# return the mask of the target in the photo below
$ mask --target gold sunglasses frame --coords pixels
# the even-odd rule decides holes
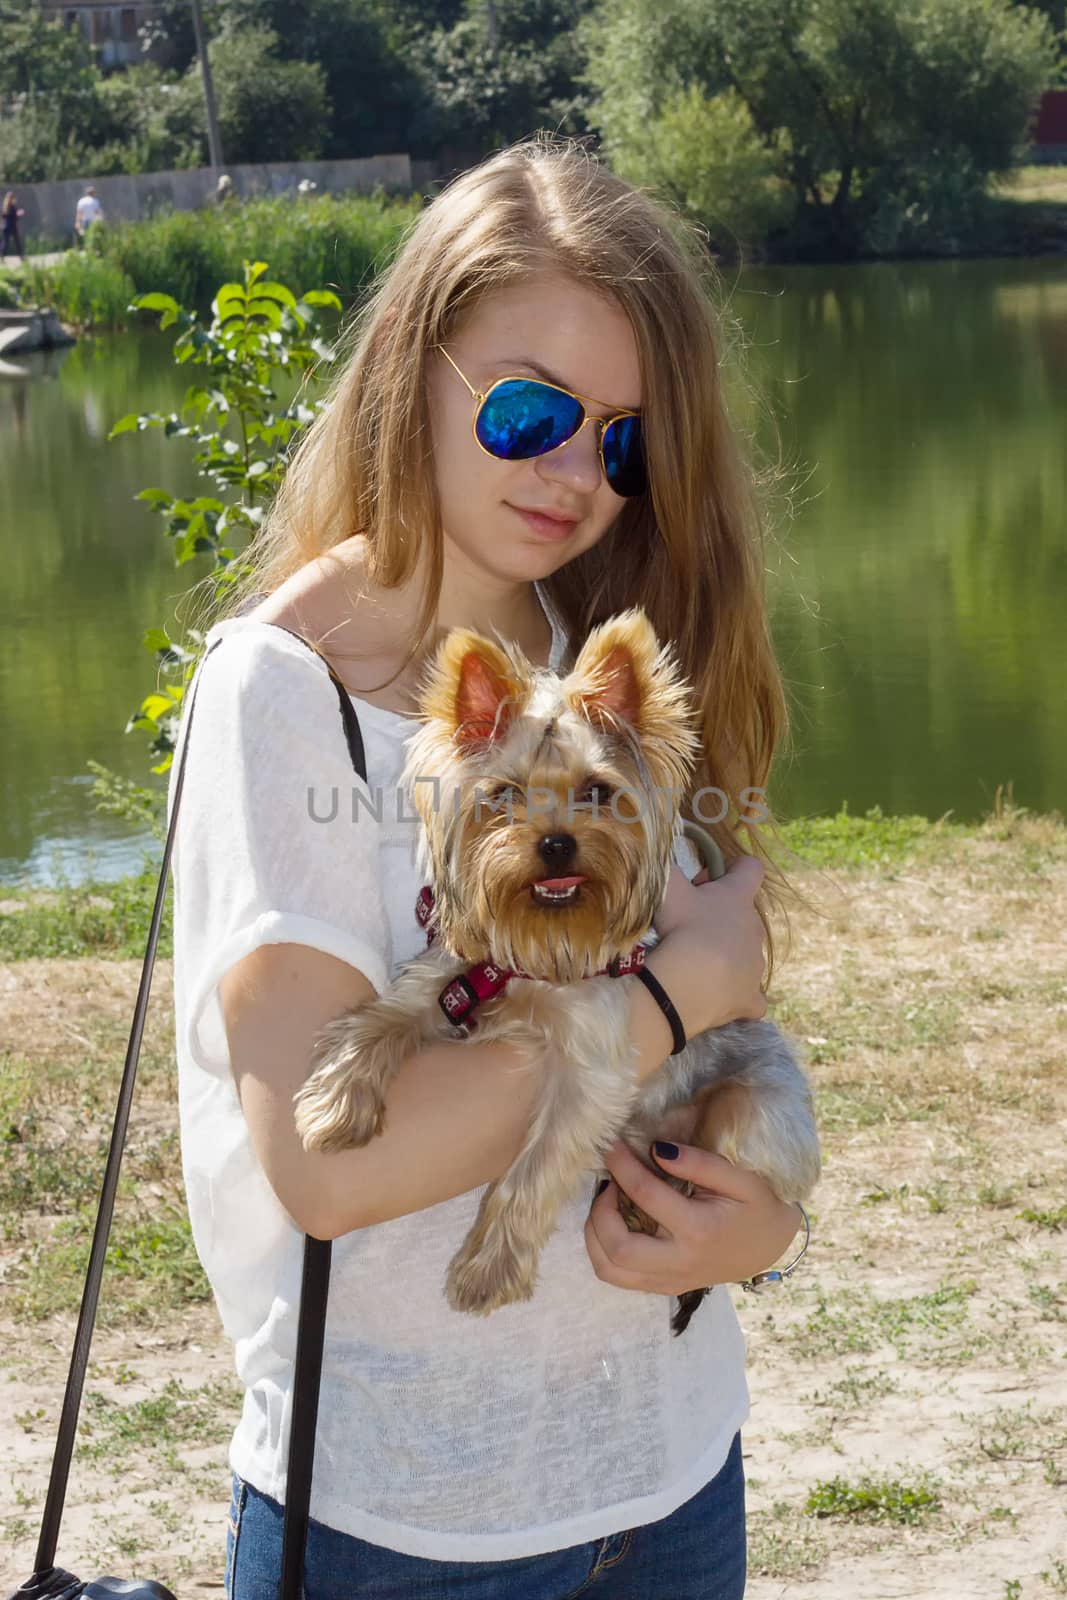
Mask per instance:
[[[475,403],[471,423],[473,437],[480,450],[491,459],[499,461],[509,458],[497,456],[483,445],[477,434],[477,420],[480,409],[497,387],[504,383],[519,381],[529,382],[565,395],[579,402],[583,409],[583,418],[577,429],[559,444],[537,456],[517,459],[538,459],[551,454],[579,435],[588,421],[598,425],[597,446],[599,459],[605,483],[616,493],[609,480],[603,454],[603,436],[606,428],[615,422],[632,417],[640,420],[641,413],[633,410],[622,410],[606,418],[592,417],[585,408],[588,404],[599,406],[608,404],[567,389],[563,386],[528,374],[512,374],[497,378],[485,392],[476,390],[443,345],[436,348],[442,354],[465,384]],[[616,495],[620,500],[640,497]]]

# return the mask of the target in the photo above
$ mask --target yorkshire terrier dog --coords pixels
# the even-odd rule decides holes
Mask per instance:
[[[390,1081],[401,1062],[428,1042],[469,1038],[510,1041],[541,1068],[540,1098],[521,1152],[504,1177],[486,1187],[475,1224],[449,1266],[446,1288],[453,1309],[484,1315],[534,1293],[540,1253],[561,1210],[618,1136],[659,1176],[648,1147],[682,1106],[692,1108],[688,1140],[760,1173],[784,1201],[806,1199],[819,1175],[820,1157],[808,1082],[786,1037],[769,1021],[742,1020],[707,1031],[639,1085],[629,1033],[630,993],[669,877],[680,800],[692,773],[697,745],[689,688],[642,611],[631,609],[593,630],[567,677],[531,665],[517,648],[459,628],[445,637],[419,696],[422,723],[413,737],[403,780],[419,814],[421,863],[430,881],[418,908],[432,944],[376,1000],[331,1022],[316,1039],[311,1074],[295,1098],[296,1126],[306,1148],[326,1151],[365,1145],[382,1129]],[[704,1292],[683,1296],[674,1327],[680,1332]],[[621,1207],[629,1227],[656,1231],[632,1204]]]

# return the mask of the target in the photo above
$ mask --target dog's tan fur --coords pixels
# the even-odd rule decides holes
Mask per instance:
[[[365,1144],[382,1128],[390,1080],[402,1061],[427,1041],[458,1037],[436,1000],[448,980],[481,960],[524,974],[478,1008],[476,1039],[513,1042],[539,1069],[542,1094],[521,1152],[505,1176],[485,1189],[476,1223],[449,1268],[446,1292],[454,1309],[482,1314],[534,1294],[540,1253],[564,1204],[620,1134],[649,1166],[648,1144],[673,1108],[701,1103],[694,1140],[764,1174],[784,1199],[803,1199],[818,1177],[819,1155],[806,1079],[783,1036],[769,1023],[737,1023],[701,1036],[640,1088],[628,1028],[632,977],[593,976],[647,935],[667,885],[679,800],[691,773],[696,744],[688,692],[669,650],[661,648],[644,614],[634,609],[593,631],[568,677],[531,666],[516,648],[462,629],[451,632],[435,658],[421,696],[422,724],[411,742],[404,778],[419,814],[422,858],[435,894],[436,945],[402,970],[386,995],[328,1025],[316,1043],[312,1073],[296,1098],[296,1124],[306,1148],[327,1150]],[[549,835],[574,842],[569,872],[582,880],[566,902],[548,903],[534,885],[554,883],[539,852]],[[591,800],[593,783],[611,792],[611,804]]]

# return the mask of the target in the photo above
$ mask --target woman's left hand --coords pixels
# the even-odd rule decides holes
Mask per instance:
[[[598,1279],[619,1287],[672,1296],[716,1284],[740,1282],[771,1267],[779,1259],[802,1224],[798,1206],[780,1201],[760,1175],[692,1145],[679,1145],[676,1161],[655,1157],[664,1169],[699,1186],[690,1199],[645,1167],[622,1142],[617,1142],[607,1153],[603,1163],[614,1179],[594,1202],[585,1227],[586,1246]],[[660,1226],[656,1236],[630,1232],[618,1209],[619,1188]]]

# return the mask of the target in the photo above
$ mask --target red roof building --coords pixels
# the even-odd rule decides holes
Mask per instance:
[[[1035,150],[1050,156],[1054,153],[1050,147],[1061,147],[1067,160],[1067,89],[1047,90],[1042,97],[1035,125],[1033,138]]]

